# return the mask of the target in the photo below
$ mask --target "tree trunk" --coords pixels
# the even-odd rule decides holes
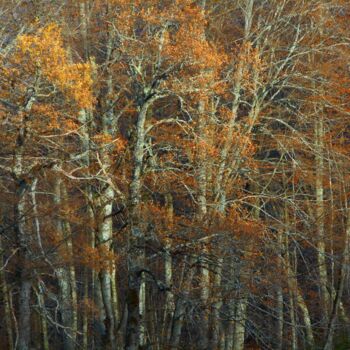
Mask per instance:
[[[284,321],[283,302],[283,291],[281,283],[277,285],[276,296],[276,310],[277,308],[276,316],[277,320],[276,331],[276,350],[283,350],[283,325]],[[282,233],[284,231],[279,230],[277,234],[278,248],[278,267],[282,273],[284,267],[283,259],[284,243]]]
[[[247,295],[243,294],[236,304],[235,317],[234,339],[233,350],[243,350],[244,348],[245,334],[245,330],[247,315],[247,307],[248,299]]]
[[[222,332],[222,326],[220,318],[220,314],[222,303],[221,282],[222,278],[223,258],[218,258],[217,261],[214,272],[215,273],[214,278],[213,291],[215,294],[214,296],[215,300],[212,306],[210,328],[211,334],[210,338],[209,349],[214,350],[219,349],[220,335]]]
[[[116,267],[116,263],[114,260],[112,263],[111,283],[112,295],[112,301],[115,324],[115,330],[119,329],[120,319],[119,304],[118,293],[117,280]],[[119,338],[117,333],[116,336],[117,337],[116,341],[117,347],[119,343]]]
[[[162,331],[164,343],[165,344],[169,343],[171,334],[171,324],[173,317],[175,308],[174,301],[174,296],[171,290],[172,286],[172,257],[169,251],[169,246],[166,246],[166,250],[164,256],[164,267],[165,281],[167,289],[166,291],[164,312],[163,321],[163,333]]]
[[[296,323],[295,304],[293,289],[292,291],[290,288],[289,293],[289,297],[290,325],[291,330],[290,349],[293,350],[297,350],[297,340]]]
[[[193,265],[196,260],[192,257],[185,260],[183,268],[186,272],[184,271],[183,283],[181,291],[182,291],[182,295],[178,296],[176,303],[173,322],[172,323],[172,330],[170,342],[170,350],[177,350],[179,346],[181,337],[181,333],[183,325],[186,308],[186,303],[188,299],[193,278],[194,273],[194,269]],[[188,266],[185,264],[188,263]]]
[[[317,230],[317,254],[318,270],[321,294],[321,301],[326,322],[328,322],[329,307],[330,303],[329,293],[327,288],[328,282],[326,259],[325,235],[324,218],[325,214],[324,203],[324,189],[323,185],[324,169],[324,158],[323,154],[324,150],[324,128],[322,116],[319,116],[315,122],[315,168],[316,180],[315,184],[316,196],[316,215],[315,215]]]
[[[172,291],[173,279],[173,262],[171,252],[171,245],[170,241],[167,237],[165,240],[164,265],[164,276],[166,288],[165,295],[165,301],[163,317],[162,322],[161,344],[165,347],[169,344],[171,335],[172,321],[174,315],[175,305],[174,300],[174,296]],[[165,196],[165,201],[169,223],[171,227],[173,224],[173,199],[171,194],[168,192]]]
[[[39,307],[41,311],[40,314],[41,327],[42,335],[42,344],[43,342],[42,349],[45,350],[49,350],[48,328],[47,325],[46,312],[44,298],[40,285],[37,292],[37,298]]]
[[[283,350],[283,328],[284,320],[283,299],[283,295],[282,288],[279,284],[279,286],[277,286],[276,297],[276,304],[277,302],[276,309],[277,309],[276,316],[277,320],[276,331],[276,350]]]
[[[31,298],[31,274],[29,266],[29,261],[30,261],[28,249],[29,241],[25,226],[25,200],[26,184],[21,183],[18,186],[17,194],[18,202],[16,203],[15,210],[16,237],[19,244],[18,263],[18,272],[20,281],[19,302],[19,313],[18,328],[19,332],[18,341],[18,350],[28,350],[30,346],[31,326],[30,322],[31,314],[30,302]]]
[[[350,212],[349,208],[346,209],[347,217],[347,222],[345,236],[344,246],[343,253],[343,257],[340,268],[338,287],[336,291],[335,296],[332,307],[332,311],[327,329],[326,338],[325,344],[323,350],[333,350],[333,338],[335,330],[337,317],[338,317],[338,313],[340,308],[341,300],[343,294],[350,258],[349,254],[350,234]]]
[[[139,346],[143,331],[144,315],[141,314],[140,306],[145,302],[143,298],[144,293],[141,288],[143,279],[143,274],[145,266],[145,257],[144,244],[145,236],[141,226],[140,215],[141,193],[141,172],[143,164],[145,141],[145,123],[148,110],[157,97],[155,96],[146,101],[140,108],[137,121],[136,130],[136,142],[134,147],[133,162],[133,169],[132,180],[130,186],[130,224],[131,230],[129,238],[128,273],[128,290],[127,294],[128,316],[126,334],[125,350],[136,350]]]
[[[112,273],[113,269],[113,261],[106,261],[107,265],[100,273],[99,279],[100,279],[101,288],[103,303],[106,315],[105,325],[110,345],[114,349],[116,348],[115,333],[116,327],[116,323],[113,305],[112,286],[112,278],[114,277]],[[104,192],[100,199],[100,221],[98,231],[99,249],[110,251],[113,235],[112,210],[115,193],[111,186],[108,186]]]
[[[76,275],[74,263],[73,238],[70,224],[67,220],[63,220],[63,228],[64,238],[66,241],[66,246],[69,258],[69,266],[68,270],[70,282],[71,289],[72,309],[72,336],[74,343],[76,340],[78,328],[78,303],[77,296]],[[67,204],[68,198],[67,190],[63,181],[61,185],[62,200]]]
[[[89,122],[91,122],[91,112],[85,110],[81,110],[78,116],[78,119],[82,126],[81,125],[80,139],[82,151],[82,162],[85,167],[88,168],[90,164],[90,137]],[[93,227],[94,218],[94,214],[92,206],[92,197],[93,199],[91,188],[88,183],[86,186],[86,193],[87,215],[90,226],[88,229],[88,238],[90,247],[95,249],[95,232]],[[92,299],[95,299],[95,281],[97,280],[96,275],[93,269],[90,276],[90,267],[84,267],[84,290],[83,297],[86,304],[89,297],[89,287],[91,287],[91,293]],[[82,346],[83,350],[87,350],[89,337],[88,331],[89,329],[89,309],[85,303],[82,318]],[[83,19],[82,34],[84,41],[84,47],[87,47],[86,34],[86,23],[85,19],[86,15],[85,10],[85,6],[81,5],[81,15]],[[92,334],[91,341],[92,345],[94,345],[94,337]],[[100,305],[97,301],[95,305]]]
[[[9,350],[14,350],[13,333],[12,329],[11,312],[11,307],[9,297],[9,292],[5,274],[5,267],[3,263],[4,262],[3,253],[4,252],[2,244],[2,239],[0,234],[0,260],[1,264],[0,269],[0,282],[3,301],[4,313],[6,332],[7,333],[8,347]]]
[[[200,295],[202,307],[202,312],[199,330],[199,349],[207,349],[208,345],[209,316],[208,307],[210,275],[209,276],[208,255],[208,250],[207,246],[203,246],[202,253],[199,258],[201,278],[201,291]],[[206,197],[207,185],[207,160],[205,148],[199,145],[198,154],[198,173],[197,177],[198,189],[198,205],[197,214],[198,222],[205,227],[206,223],[207,205]],[[206,142],[205,125],[206,127],[205,104],[202,100],[199,104],[198,137],[201,142]]]
[[[60,266],[54,269],[57,277],[59,288],[60,309],[63,327],[63,338],[65,349],[72,350],[75,348],[75,344],[73,330],[73,322],[72,293],[71,282],[69,274],[69,270],[65,265],[66,262],[61,262],[66,253],[66,245],[63,225],[64,225],[62,218],[59,215],[56,219],[56,231],[60,243],[59,244],[57,262]],[[62,180],[59,178],[55,180],[54,188],[55,194],[54,201],[58,211],[59,212],[61,208],[62,202],[61,184]]]
[[[82,319],[82,349],[84,350],[88,350],[88,344],[89,336],[88,338],[89,320],[89,310],[87,306],[87,301],[89,297],[89,270],[86,266],[84,269],[83,290],[84,290],[83,295],[84,305]]]

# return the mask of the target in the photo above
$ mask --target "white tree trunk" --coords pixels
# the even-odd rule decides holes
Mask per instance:
[[[324,189],[323,185],[324,169],[324,154],[323,156],[324,148],[324,128],[322,116],[319,116],[315,122],[315,168],[316,180],[315,184],[316,198],[316,215],[315,215],[317,230],[317,256],[319,280],[321,293],[321,301],[324,312],[325,321],[328,322],[330,299],[329,293],[327,288],[328,282],[328,278],[326,260],[325,232],[324,221],[325,217],[324,200]]]
[[[141,172],[143,164],[145,141],[145,124],[148,111],[153,102],[159,97],[155,96],[148,99],[140,108],[137,121],[136,130],[136,140],[134,148],[133,161],[133,169],[132,180],[130,186],[130,227],[131,227],[129,239],[128,274],[128,295],[127,299],[128,309],[128,316],[126,334],[126,350],[134,350],[138,349],[142,337],[141,333],[144,333],[144,323],[145,315],[140,313],[140,308],[145,302],[145,293],[141,292],[143,286],[144,280],[143,276],[145,261],[144,241],[145,235],[141,226],[140,217],[141,191]],[[143,298],[141,301],[140,296]]]
[[[113,299],[112,294],[112,280],[115,276],[112,274],[113,268],[113,262],[109,262],[107,267],[100,272],[100,280],[102,296],[104,306],[106,315],[106,320],[105,324],[108,335],[109,342],[112,349],[116,348],[115,334],[116,324]],[[112,213],[113,202],[115,195],[114,191],[111,186],[108,186],[101,196],[100,201],[101,210],[100,217],[100,223],[98,229],[99,248],[105,248],[110,251],[113,236]]]
[[[66,253],[66,245],[63,225],[64,225],[62,218],[58,216],[56,219],[56,233],[60,243],[58,251],[57,264],[62,266],[55,267],[55,273],[57,277],[59,288],[59,293],[60,309],[63,327],[63,336],[65,349],[72,350],[75,348],[75,344],[73,330],[73,318],[72,295],[72,290],[71,281],[69,273],[69,267],[65,266],[65,263],[62,264],[62,258]],[[55,195],[54,200],[58,213],[62,204],[61,179],[57,178],[54,184],[54,189]]]

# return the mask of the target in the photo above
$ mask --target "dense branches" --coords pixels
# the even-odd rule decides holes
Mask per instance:
[[[152,0],[44,1],[16,1],[1,1],[0,62],[0,253],[0,311],[5,323],[0,330],[1,341],[8,349],[218,349],[222,350],[265,349],[334,349],[339,342],[349,346],[348,264],[350,235],[348,134],[349,94],[349,5],[344,1],[241,0],[233,1]]]

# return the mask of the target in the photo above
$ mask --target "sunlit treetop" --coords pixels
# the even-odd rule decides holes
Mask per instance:
[[[16,50],[12,58],[13,68],[16,71],[23,77],[27,76],[34,84],[38,94],[51,95],[57,92],[61,93],[67,98],[72,101],[80,108],[91,108],[93,103],[92,90],[92,69],[90,63],[71,63],[68,53],[68,50],[63,47],[63,41],[60,28],[55,24],[51,24],[38,30],[37,33],[29,35],[21,35],[17,40]],[[51,86],[47,87],[48,82]]]

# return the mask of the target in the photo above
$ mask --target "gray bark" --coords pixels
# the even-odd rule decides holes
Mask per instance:
[[[247,305],[248,299],[247,295],[244,294],[238,301],[236,305],[235,315],[235,319],[234,338],[233,350],[243,350],[244,348],[245,334],[245,330],[247,315]]]
[[[18,256],[18,274],[20,278],[19,307],[18,336],[18,350],[28,350],[30,345],[31,326],[30,322],[31,314],[30,304],[31,294],[31,272],[28,267],[30,259],[28,234],[26,231],[26,215],[25,206],[26,194],[31,185],[25,177],[26,173],[23,156],[27,140],[27,128],[26,126],[28,118],[24,113],[29,113],[35,100],[35,93],[28,91],[27,101],[25,105],[19,113],[22,117],[21,126],[17,136],[14,155],[14,162],[13,175],[16,185],[16,201],[14,211],[14,218],[16,239],[19,251]]]
[[[105,325],[108,335],[109,342],[112,349],[116,349],[116,344],[115,333],[117,320],[115,320],[114,306],[112,292],[112,278],[114,278],[112,273],[113,269],[113,264],[111,261],[100,273],[100,280],[103,303],[106,315]],[[111,240],[113,236],[112,213],[112,205],[115,194],[111,186],[108,186],[104,192],[100,199],[101,211],[101,222],[98,229],[98,236],[101,247],[105,247],[110,251],[112,242]]]
[[[63,330],[63,338],[65,349],[70,350],[75,348],[73,329],[73,315],[71,282],[69,274],[69,269],[64,264],[55,268],[55,273],[57,277],[59,288],[60,311],[62,320]],[[56,219],[56,230],[60,243],[58,251],[57,263],[61,265],[62,264],[61,260],[65,253],[66,245],[62,218],[58,217]],[[59,211],[61,204],[62,206],[61,187],[61,179],[57,178],[54,185],[55,194],[54,201]]]
[[[141,331],[144,326],[144,315],[141,314],[140,307],[144,303],[143,294],[141,300],[140,297],[143,271],[145,267],[144,254],[144,240],[145,236],[141,226],[140,217],[141,191],[141,172],[143,164],[145,141],[145,125],[148,109],[157,98],[155,95],[154,97],[146,100],[140,108],[137,121],[136,130],[136,140],[133,157],[133,166],[132,181],[130,185],[130,222],[131,230],[129,240],[128,273],[128,289],[127,296],[128,314],[125,349],[130,350],[134,350],[138,349],[142,335]]]
[[[9,292],[5,274],[5,267],[3,264],[3,252],[2,239],[0,235],[0,261],[2,265],[0,267],[0,282],[3,301],[4,312],[5,320],[6,330],[8,341],[8,346],[9,350],[13,350],[14,348],[13,333],[12,329],[11,312],[11,307],[9,297]]]
[[[323,185],[324,169],[324,158],[323,154],[324,150],[324,128],[322,116],[315,121],[315,165],[316,181],[315,185],[316,205],[316,220],[318,240],[317,241],[317,252],[318,270],[321,293],[321,300],[324,311],[324,315],[327,323],[328,319],[330,302],[330,296],[327,288],[328,282],[328,277],[326,263],[325,231],[324,222],[325,211],[324,204],[324,189]]]
[[[214,279],[213,288],[215,293],[214,297],[215,301],[212,303],[211,310],[211,317],[210,328],[211,333],[209,345],[209,349],[215,350],[219,348],[220,341],[220,337],[222,333],[222,326],[220,318],[220,313],[223,302],[222,301],[221,284],[222,276],[223,258],[218,258],[217,263],[214,270]]]
[[[333,339],[336,326],[336,322],[338,317],[339,309],[340,311],[341,299],[343,294],[350,258],[349,254],[350,234],[350,211],[347,207],[346,211],[347,213],[347,222],[345,236],[343,253],[343,257],[340,268],[340,274],[339,278],[338,287],[336,291],[334,300],[333,301],[332,310],[327,328],[326,339],[323,350],[333,350]]]
[[[181,288],[182,293],[178,297],[176,303],[173,322],[172,325],[172,330],[170,342],[170,349],[174,350],[178,349],[180,343],[182,327],[183,327],[184,318],[186,311],[186,304],[188,300],[189,295],[194,273],[194,268],[193,266],[195,259],[191,257],[185,260],[183,268],[185,269],[183,279],[182,290]],[[186,267],[186,263],[188,264]]]

